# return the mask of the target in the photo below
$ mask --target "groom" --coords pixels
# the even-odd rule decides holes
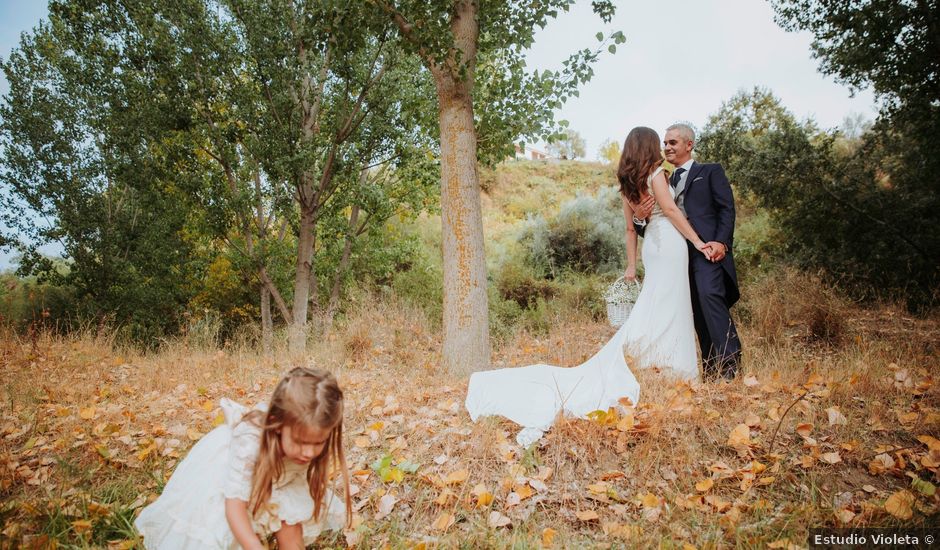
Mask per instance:
[[[708,258],[690,246],[690,285],[694,323],[702,354],[704,379],[711,380],[721,377],[731,380],[735,377],[740,366],[741,346],[729,309],[740,297],[732,251],[735,210],[732,190],[720,164],[704,164],[695,162],[692,158],[695,137],[693,129],[688,125],[679,123],[668,127],[663,144],[665,157],[676,169],[669,181],[676,191],[676,203],[700,237],[706,242]],[[634,224],[641,236],[654,200],[650,197],[634,209]]]

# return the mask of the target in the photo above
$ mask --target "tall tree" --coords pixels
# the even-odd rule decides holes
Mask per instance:
[[[23,238],[21,272],[37,273],[75,287],[81,302],[78,313],[111,320],[132,337],[149,340],[175,330],[200,270],[193,254],[197,239],[187,231],[192,218],[187,207],[185,183],[176,179],[171,166],[179,159],[171,145],[172,129],[164,123],[186,115],[162,93],[152,93],[164,83],[146,53],[151,47],[133,33],[116,34],[114,40],[78,40],[71,24],[80,19],[89,28],[101,29],[125,22],[119,18],[107,20],[53,2],[51,19],[22,37],[20,45],[2,65],[11,88],[0,106],[0,146],[2,150],[2,211],[6,227],[15,228]],[[70,263],[64,276],[37,252],[40,246],[49,242],[60,242]]]
[[[511,153],[516,137],[542,135],[553,120],[553,110],[577,91],[577,86],[592,77],[591,65],[601,50],[581,50],[564,62],[565,69],[559,72],[527,73],[523,59],[524,51],[533,44],[535,29],[543,27],[562,10],[567,10],[574,0],[552,0],[541,2],[470,0],[372,0],[395,24],[402,37],[432,75],[437,94],[441,161],[441,192],[444,295],[443,314],[443,364],[450,373],[463,374],[487,368],[490,360],[487,290],[479,180],[477,170],[478,160],[505,158]],[[615,10],[611,1],[600,0],[591,3],[603,22],[609,22]],[[620,32],[598,39],[613,52],[624,39]]]
[[[585,148],[585,142],[582,136],[577,132],[567,127],[564,131],[561,137],[557,137],[550,142],[547,148],[550,153],[558,158],[570,160],[584,157],[586,153]]]

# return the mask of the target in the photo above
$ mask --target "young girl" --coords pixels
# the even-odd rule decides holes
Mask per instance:
[[[260,408],[247,412],[244,407],[224,398],[221,403],[226,422],[201,439],[178,466],[160,497],[141,512],[135,523],[147,549],[175,550],[204,548],[253,550],[266,547],[265,539],[274,532],[279,548],[302,549],[313,542],[323,529],[336,529],[349,524],[352,510],[349,494],[349,479],[342,444],[343,393],[332,375],[323,371],[295,367],[277,385],[266,411]],[[345,490],[345,507],[327,487],[330,468],[341,471]]]

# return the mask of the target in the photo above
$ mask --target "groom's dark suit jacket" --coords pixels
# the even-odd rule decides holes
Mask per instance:
[[[727,248],[727,253],[720,263],[727,276],[726,301],[729,307],[738,301],[740,295],[732,251],[735,210],[733,196],[730,184],[720,164],[693,162],[686,180],[684,195],[684,206],[689,222],[703,240],[722,242]]]

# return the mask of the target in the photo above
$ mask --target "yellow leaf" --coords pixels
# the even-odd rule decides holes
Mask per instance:
[[[631,431],[635,425],[634,417],[633,413],[630,413],[621,418],[617,425],[617,430],[625,432]]]
[[[89,520],[77,520],[70,523],[73,529],[77,534],[82,535],[90,531],[92,527],[92,522]]]
[[[489,492],[483,492],[477,495],[477,502],[476,504],[478,508],[483,508],[489,506],[492,502],[494,498],[493,494]]]
[[[912,518],[913,514],[913,506],[915,498],[911,492],[906,490],[901,490],[891,495],[886,501],[884,505],[885,510],[893,516],[902,520],[907,520]]]
[[[380,421],[379,421],[372,424],[367,427],[368,430],[379,431],[383,430],[384,424],[384,423]]]
[[[557,531],[549,527],[545,527],[542,532],[542,546],[546,548],[553,546],[553,542]]]
[[[928,449],[932,451],[940,451],[940,440],[928,435],[921,435],[917,436],[918,440],[928,446]]]
[[[212,422],[212,427],[214,428],[219,426],[223,424],[225,420],[224,414],[223,414],[221,410],[220,410],[216,416],[214,418]]]
[[[646,494],[641,496],[641,502],[645,508],[657,508],[660,504],[660,499],[655,495],[651,493]]]
[[[96,408],[94,406],[81,409],[79,413],[80,418],[87,420],[90,420],[94,418],[96,413]]]
[[[445,531],[451,526],[455,523],[455,516],[446,512],[442,512],[435,520],[432,525],[432,529],[436,531]]]
[[[192,441],[198,441],[203,435],[203,434],[196,430],[192,428],[188,428],[186,433],[188,438]]]
[[[709,478],[698,482],[695,485],[696,490],[700,492],[706,492],[713,487],[714,483],[712,479]]]
[[[456,471],[450,473],[445,480],[445,483],[449,485],[452,484],[458,484],[463,482],[467,480],[469,476],[469,471],[465,469]]]
[[[599,516],[596,511],[592,510],[585,510],[576,513],[576,517],[581,521],[586,522],[595,521],[599,519]]]
[[[527,485],[515,485],[513,489],[519,496],[522,501],[532,496],[535,492],[532,488]]]
[[[745,447],[750,445],[750,429],[748,425],[743,423],[737,425],[731,432],[728,439],[727,444],[733,447]]]
[[[211,412],[215,409],[215,404],[211,401],[210,400],[206,400],[199,406],[206,412]]]
[[[775,477],[773,476],[769,476],[765,477],[762,477],[757,480],[757,484],[760,485],[767,485],[771,484],[775,481]]]

